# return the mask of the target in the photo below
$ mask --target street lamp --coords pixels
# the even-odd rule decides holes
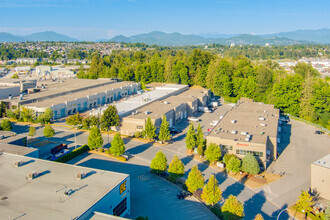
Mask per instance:
[[[278,220],[280,215],[281,215],[282,212],[288,210],[288,208],[283,209],[279,214],[278,213],[277,220]],[[304,213],[304,210],[303,211]]]

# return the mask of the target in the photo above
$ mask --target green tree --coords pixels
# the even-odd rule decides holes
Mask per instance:
[[[110,153],[118,157],[119,156],[125,153],[125,146],[124,142],[120,136],[120,134],[118,133],[116,133],[112,142],[111,145],[110,150],[109,148]]]
[[[69,125],[71,125],[75,127],[80,124],[82,124],[83,118],[79,113],[77,113],[75,114],[70,116],[66,119],[66,123]]]
[[[218,181],[216,180],[215,175],[211,175],[206,185],[204,186],[203,191],[201,195],[201,197],[205,202],[207,204],[214,206],[214,204],[215,204],[221,200],[222,196],[222,192],[219,187],[218,185]]]
[[[144,130],[142,132],[142,136],[147,139],[152,140],[154,140],[156,136],[156,128],[154,124],[152,122],[150,117],[148,117],[146,122]]]
[[[194,193],[196,190],[204,187],[204,181],[205,183],[204,177],[201,171],[199,170],[198,169],[197,165],[194,165],[188,175],[188,177],[185,183],[187,187],[189,192]]]
[[[103,140],[100,129],[97,127],[92,127],[90,133],[90,135],[88,137],[88,145],[91,150],[101,148],[103,144]]]
[[[109,105],[105,111],[104,109],[104,111],[101,118],[101,123],[104,130],[109,130],[111,126],[119,126],[120,120],[119,115],[118,117],[118,112],[115,106],[113,105]]]
[[[55,135],[55,131],[52,127],[51,125],[46,125],[44,128],[43,133],[46,138],[50,138],[54,136]]]
[[[329,220],[330,218],[330,202],[328,202],[328,204],[324,212],[324,214],[323,217],[324,215],[323,219],[325,220]]]
[[[227,166],[231,158],[233,157],[237,158],[237,156],[233,154],[228,154],[228,153],[224,155],[223,160],[223,161],[226,165]]]
[[[29,128],[29,136],[31,136],[32,137],[36,135],[36,128],[32,126],[30,127]]]
[[[161,124],[159,133],[158,137],[159,139],[162,143],[171,139],[171,137],[169,129],[169,122],[167,120],[165,115],[163,115],[162,123]]]
[[[236,174],[237,173],[241,171],[241,160],[235,157],[232,157],[229,161],[228,165],[226,166],[227,170],[232,172]]]
[[[194,127],[192,123],[189,126],[187,133],[186,138],[185,140],[187,149],[191,150],[195,148],[196,146],[196,135]]]
[[[49,124],[52,121],[53,117],[53,112],[51,108],[47,108],[44,113],[40,114],[37,119],[37,122],[43,125],[45,124]]]
[[[251,153],[248,153],[243,157],[242,162],[242,171],[251,174],[258,174],[260,170],[260,168],[259,164],[257,160]]]
[[[205,141],[204,136],[204,135],[200,124],[198,122],[198,125],[196,133],[196,145],[197,147],[199,146],[203,146],[204,144],[204,139]]]
[[[312,206],[315,205],[315,201],[314,203],[313,198],[308,192],[309,191],[303,191],[302,189],[301,193],[298,198],[299,198],[296,204],[297,204],[297,209],[300,211],[304,211],[307,216],[307,213],[313,210]]]
[[[214,143],[210,143],[207,148],[205,152],[206,159],[212,163],[213,163],[219,160],[221,156],[221,151],[220,147],[216,144]]]
[[[19,79],[19,78],[18,74],[14,73],[16,74],[13,74],[11,78],[15,79]]]
[[[320,75],[318,71],[316,69],[315,70],[311,64],[308,64],[304,62],[299,62],[299,63],[295,65],[293,69],[294,69],[294,72],[300,75],[304,78],[306,78],[310,73],[310,76],[315,77],[313,76],[318,76]]]
[[[153,159],[152,159],[150,167],[153,173],[157,174],[161,174],[165,172],[166,172],[167,168],[167,159],[163,152],[162,151],[158,151]]]
[[[11,131],[12,129],[12,123],[9,121],[11,120],[5,119],[3,121],[2,119],[1,126],[2,130],[7,131]]]
[[[35,112],[31,109],[24,107],[21,109],[20,116],[20,120],[24,122],[33,122],[35,119]]]
[[[205,149],[206,145],[206,141],[204,138],[202,144],[197,147],[197,154],[201,156],[204,156]]]
[[[174,155],[174,156],[169,166],[169,167],[168,171],[170,175],[170,179],[173,181],[174,181],[178,180],[176,179],[183,176],[185,172],[184,171],[184,165],[180,159],[179,159],[177,155]]]
[[[0,102],[0,118],[4,117],[4,113],[5,114],[7,109],[7,105],[3,102]]]
[[[230,195],[221,208],[222,213],[225,220],[239,219],[243,217],[244,217],[244,208],[243,204],[239,201],[238,201],[236,197],[232,195]]]

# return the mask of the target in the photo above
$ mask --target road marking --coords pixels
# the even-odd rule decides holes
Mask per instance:
[[[201,210],[195,209],[185,212],[188,213],[197,212],[195,211],[199,212]]]
[[[209,214],[206,214],[202,215],[191,217],[191,219],[195,219],[208,216],[211,216]],[[203,218],[203,219],[204,219],[205,218]]]

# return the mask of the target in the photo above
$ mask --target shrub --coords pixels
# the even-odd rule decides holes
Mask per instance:
[[[229,162],[232,157],[237,158],[237,156],[233,154],[225,154],[224,158],[223,156],[223,161],[226,165],[227,166]]]
[[[2,130],[7,131],[11,131],[12,130],[12,126],[11,122],[7,119],[3,119],[5,120],[2,120],[1,125]]]
[[[84,145],[80,147],[65,155],[55,160],[56,162],[65,163],[70,160],[76,157],[89,150],[89,147],[86,145]]]
[[[134,134],[134,137],[139,138],[143,135],[142,134],[140,131],[136,131]]]
[[[233,173],[237,173],[241,171],[241,160],[235,157],[231,157],[231,159],[230,159],[228,164],[226,168],[227,168],[228,171],[232,171]]]
[[[259,164],[257,160],[252,154],[248,153],[247,153],[242,160],[242,171],[243,171],[250,174],[258,174],[260,170],[260,168]]]
[[[219,146],[213,143],[210,143],[210,144],[207,148],[205,152],[206,159],[212,163],[213,162],[214,162],[218,161],[221,156],[221,150]]]

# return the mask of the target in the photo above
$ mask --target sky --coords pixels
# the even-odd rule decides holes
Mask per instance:
[[[167,33],[178,32],[184,34],[210,34],[214,35],[221,34],[265,34],[289,31],[330,28],[330,0],[325,0],[0,0],[0,32],[7,32],[18,35],[23,35],[43,31],[53,31],[73,37],[80,40],[87,40],[110,39],[117,35],[130,36],[136,34],[154,31],[162,31]]]

